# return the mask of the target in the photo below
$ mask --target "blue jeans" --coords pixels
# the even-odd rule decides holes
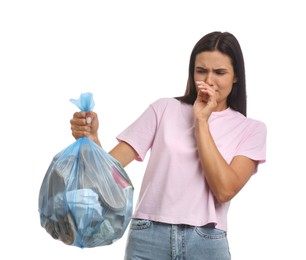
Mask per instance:
[[[200,227],[196,227],[187,225],[175,225],[156,222],[147,220],[133,219],[131,222],[127,242],[125,256],[124,260],[207,260],[231,260],[226,232],[216,228],[211,224]]]

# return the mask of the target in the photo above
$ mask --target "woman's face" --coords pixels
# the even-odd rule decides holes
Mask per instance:
[[[219,106],[227,106],[226,100],[232,89],[234,83],[237,81],[231,61],[230,57],[218,51],[205,51],[198,54],[197,55],[195,60],[194,79],[197,89],[197,82],[203,82],[213,87],[218,94],[219,94],[217,100]]]

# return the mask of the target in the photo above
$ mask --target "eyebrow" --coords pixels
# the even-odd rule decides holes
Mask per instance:
[[[228,69],[223,67],[219,68],[213,69],[213,71],[228,71]],[[207,70],[207,68],[200,66],[196,66],[195,69],[200,69]]]

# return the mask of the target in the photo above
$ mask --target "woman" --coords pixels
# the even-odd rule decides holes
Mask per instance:
[[[191,53],[189,68],[189,76],[185,95],[177,98],[162,98],[151,104],[141,116],[117,137],[119,142],[110,152],[124,167],[134,160],[142,160],[150,149],[150,156],[142,184],[137,204],[130,227],[125,255],[125,259],[185,259],[189,260],[208,259],[231,259],[227,238],[227,214],[231,199],[239,192],[257,170],[259,164],[265,162],[266,138],[266,128],[264,123],[246,117],[246,94],[244,60],[240,46],[236,38],[228,32],[213,32],[206,35],[197,42]],[[76,112],[71,120],[72,134],[76,139],[86,135],[101,146],[98,136],[98,118],[95,112]]]

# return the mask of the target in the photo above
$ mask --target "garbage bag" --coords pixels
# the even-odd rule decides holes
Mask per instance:
[[[73,245],[81,248],[102,246],[111,244],[122,237],[131,219],[133,207],[133,186],[127,174],[124,169],[118,161],[87,137],[82,137],[64,149],[54,156],[48,168],[41,185],[39,193],[39,204],[40,224],[54,239],[58,239],[68,245]],[[83,111],[88,111],[93,109],[94,104],[91,93],[86,93],[81,95],[79,100],[70,100],[75,104]]]

